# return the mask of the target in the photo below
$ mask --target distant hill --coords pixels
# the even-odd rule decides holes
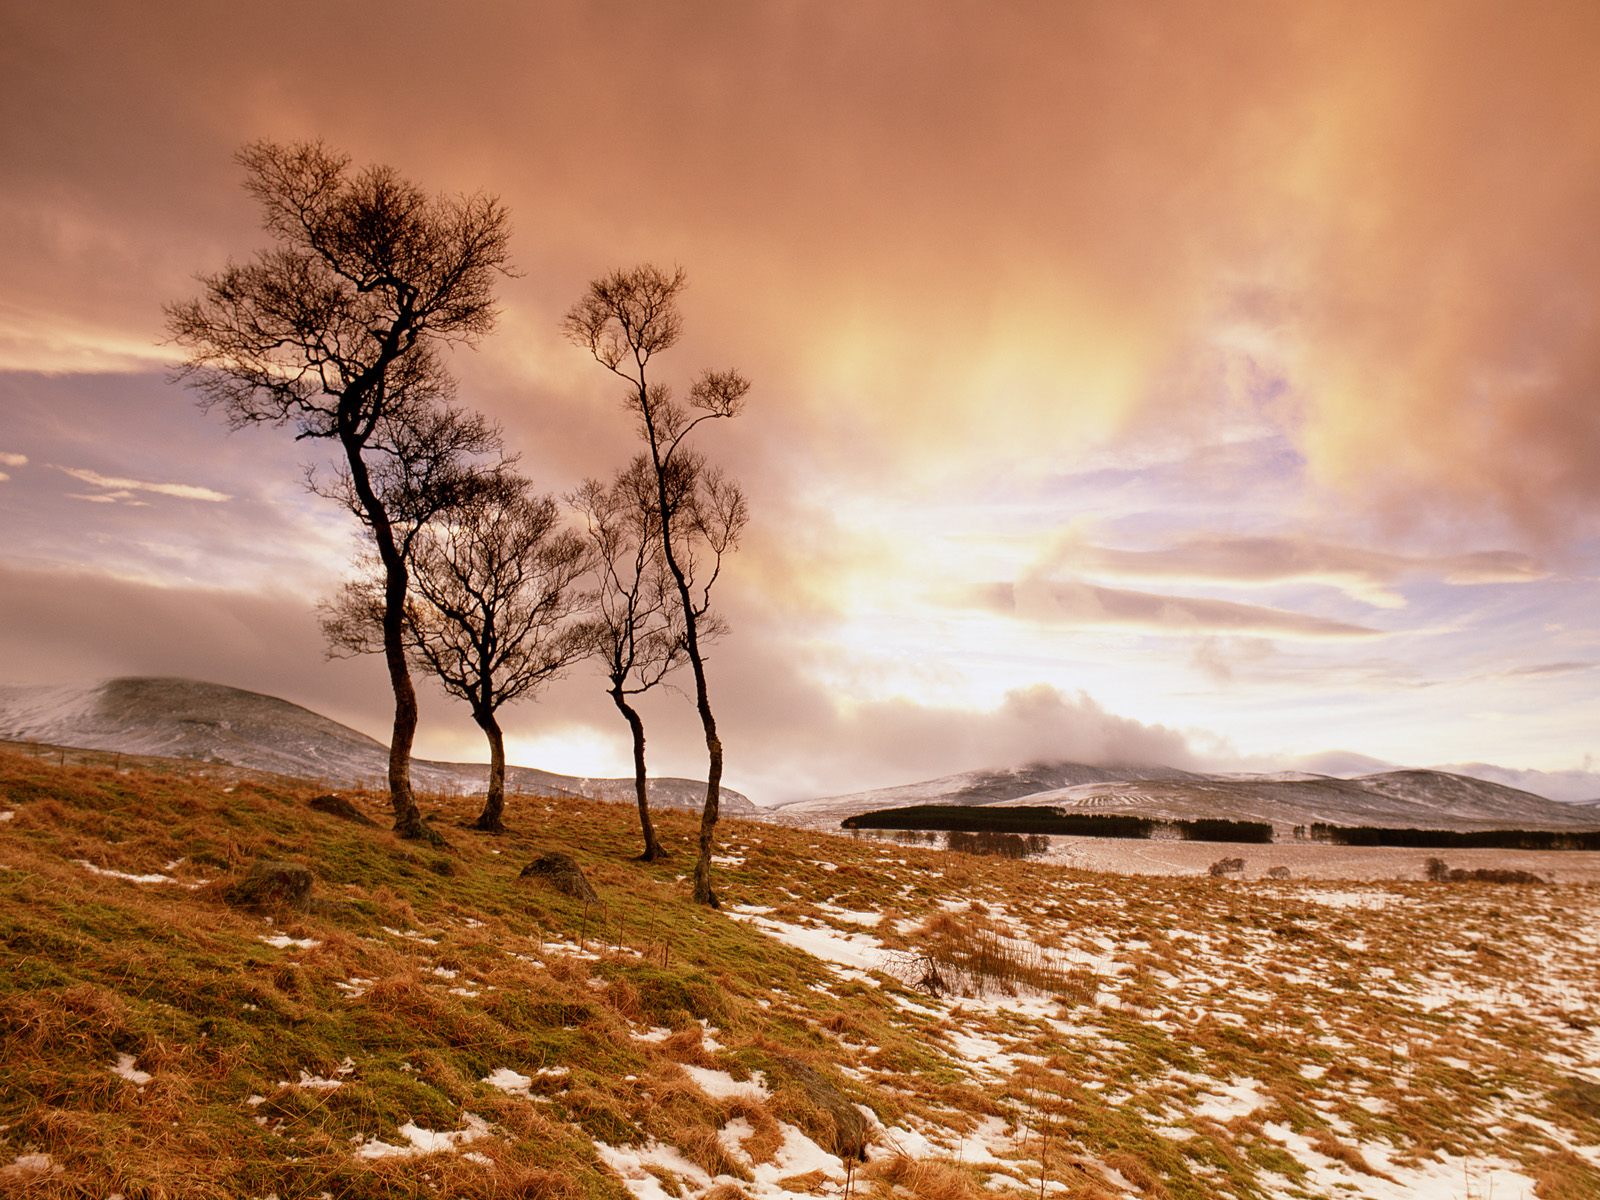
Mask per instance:
[[[1346,779],[1295,772],[1266,775],[1208,775],[1157,767],[1095,767],[1069,763],[1045,763],[1010,771],[980,771],[897,787],[799,802],[776,809],[775,820],[818,827],[834,827],[848,815],[916,805],[1056,806],[1063,810],[1192,820],[1209,819],[1267,822],[1280,827],[1321,823],[1460,830],[1496,828],[1551,829],[1593,828],[1600,824],[1600,807],[1558,802],[1488,781],[1439,771],[1390,771]]]
[[[1121,765],[1100,767],[1062,761],[1036,763],[1020,767],[979,770],[898,786],[789,803],[768,811],[773,819],[789,823],[834,828],[844,817],[878,809],[922,804],[981,805],[1020,800],[1075,785],[1133,780],[1180,780],[1204,778],[1179,769],[1156,766]]]
[[[387,770],[387,747],[371,737],[286,700],[222,685],[180,678],[127,676],[88,686],[25,687],[0,685],[0,739],[218,762],[290,776],[318,779],[340,786],[381,786]],[[523,767],[507,767],[507,787],[515,792],[624,801],[633,799],[633,778],[580,778]],[[413,761],[413,778],[419,790],[473,792],[486,786],[486,766],[418,760]],[[651,802],[670,807],[698,807],[704,798],[704,782],[664,776],[650,781]],[[749,815],[757,808],[741,794],[724,787],[721,801],[726,812]]]
[[[1481,762],[1430,764],[1431,770],[1495,783],[1561,802],[1586,802],[1600,795],[1600,772],[1578,769],[1552,771],[1521,768],[1509,768]],[[1406,769],[1398,764],[1347,751],[1333,751],[1302,757],[1291,764],[1302,771],[1317,775],[1350,778]]]

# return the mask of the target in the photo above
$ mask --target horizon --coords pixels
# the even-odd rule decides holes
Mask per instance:
[[[660,365],[680,389],[701,368],[739,367],[754,383],[746,413],[709,431],[701,447],[748,490],[753,523],[718,588],[731,631],[709,658],[732,787],[760,800],[854,792],[1045,759],[1264,771],[1335,751],[1402,765],[1462,764],[1594,778],[1600,758],[1600,244],[1589,234],[1600,197],[1599,9],[1574,2],[1514,14],[1497,5],[1400,5],[1353,26],[1341,6],[1244,4],[1214,10],[1087,5],[978,14],[882,3],[840,11],[728,4],[681,11],[500,5],[467,27],[440,10],[374,33],[355,8],[325,12],[326,36],[396,65],[382,80],[334,78],[299,43],[292,13],[270,26],[204,6],[133,13],[10,12],[4,19],[4,276],[0,296],[0,683],[54,684],[127,675],[194,676],[288,700],[359,730],[384,729],[389,698],[378,659],[326,661],[314,607],[348,576],[356,531],[335,505],[304,492],[301,466],[329,455],[279,429],[229,431],[175,380],[161,306],[196,294],[195,278],[269,245],[232,155],[253,138],[321,139],[359,164],[388,164],[431,194],[488,192],[509,206],[516,276],[499,282],[500,322],[476,350],[450,356],[462,400],[500,423],[538,489],[560,495],[624,462],[633,449],[612,382],[560,336],[559,319],[593,276],[642,261],[685,267],[684,340]],[[575,776],[627,775],[629,736],[587,667],[505,714],[510,761]],[[668,694],[646,705],[652,772],[697,779],[706,769],[692,704]],[[420,680],[419,758],[479,762],[484,742],[465,711]],[[610,64],[648,54],[654,69],[641,81]],[[405,83],[421,72],[439,84],[422,106]]]
[[[1348,752],[1334,751],[1306,756],[1276,767],[1259,762],[1247,770],[1184,768],[1200,778],[1249,779],[1288,776],[1357,780],[1394,774],[1429,773],[1461,776],[1495,784],[1545,799],[1582,806],[1600,804],[1600,773],[1584,771],[1550,772],[1508,769],[1482,762],[1425,765],[1387,762]],[[961,779],[1071,765],[1093,766],[1105,770],[1181,769],[1161,761],[1073,763],[1060,759],[1035,759],[1011,763],[982,764],[933,777],[901,780],[892,784],[828,796],[805,794],[774,799],[760,796],[743,796],[761,810],[773,810],[799,802],[896,791]],[[97,680],[74,680],[50,684],[9,684],[0,679],[0,702],[8,689],[90,692],[118,683],[177,683],[232,690],[295,707],[372,742],[375,749],[385,750],[387,744],[378,732],[341,722],[280,696],[238,688],[220,681],[171,676],[123,676]],[[417,755],[415,761],[447,766],[489,768],[480,756],[453,761]],[[575,779],[623,782],[625,777],[555,772]],[[651,783],[673,780],[697,782],[701,777],[668,775],[654,771]],[[549,771],[544,766],[508,761],[509,770]],[[157,726],[165,714],[148,713]],[[723,786],[724,797],[731,791],[744,795],[739,789]],[[17,730],[0,728],[8,736]],[[7,714],[0,703],[0,719]]]

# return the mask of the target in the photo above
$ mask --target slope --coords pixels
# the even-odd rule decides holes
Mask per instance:
[[[33,1197],[446,1196],[478,1200],[771,1200],[858,1192],[878,1200],[1206,1198],[1527,1195],[1572,1200],[1600,1190],[1600,1017],[1592,984],[1600,889],[1407,883],[1370,887],[1132,879],[888,846],[733,820],[726,825],[719,871],[727,911],[697,909],[673,867],[693,856],[690,814],[663,814],[668,864],[632,863],[633,829],[618,807],[561,800],[559,834],[468,837],[443,854],[307,810],[315,786],[240,782],[49,762],[0,752],[0,1193]],[[262,855],[306,866],[318,879],[310,908],[253,914],[225,903],[226,887]],[[601,896],[589,906],[517,876],[520,864],[549,848],[573,853]],[[865,1156],[852,1184],[844,1156]]]

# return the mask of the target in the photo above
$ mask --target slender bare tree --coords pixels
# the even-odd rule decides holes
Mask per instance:
[[[434,420],[449,395],[438,352],[451,343],[474,343],[494,325],[494,279],[508,270],[508,218],[500,202],[484,195],[432,198],[385,165],[352,170],[349,159],[316,142],[284,145],[263,141],[248,146],[237,155],[275,246],[200,279],[202,296],[167,307],[169,330],[189,356],[178,372],[199,390],[205,407],[220,409],[232,427],[292,424],[297,438],[336,441],[341,460],[341,493],[354,498],[384,572],[383,648],[395,702],[388,775],[395,831],[406,838],[437,838],[423,822],[410,786],[410,756],[417,720],[416,696],[407,666],[404,611],[409,585],[406,551],[377,475],[404,461],[418,424]]]
[[[627,384],[626,404],[634,417],[654,491],[662,558],[677,594],[683,618],[683,646],[693,671],[697,705],[708,753],[707,785],[693,886],[696,900],[715,907],[718,903],[710,876],[715,826],[719,817],[724,752],[710,703],[702,641],[710,608],[710,593],[725,554],[735,545],[749,514],[741,490],[687,445],[688,437],[704,422],[734,417],[741,409],[750,384],[738,371],[704,371],[693,380],[684,402],[651,377],[651,361],[678,341],[682,324],[676,300],[687,282],[681,268],[670,273],[648,264],[597,278],[563,320],[565,335]]]
[[[664,857],[649,811],[645,727],[633,700],[656,687],[687,661],[681,604],[662,556],[657,496],[649,461],[641,454],[608,485],[589,478],[570,500],[585,519],[598,586],[591,596],[597,634],[593,651],[603,664],[612,701],[629,726],[632,740],[636,798],[644,847],[639,860],[649,862]],[[706,641],[713,631],[703,623],[700,640]]]

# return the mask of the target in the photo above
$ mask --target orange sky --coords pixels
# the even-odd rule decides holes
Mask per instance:
[[[293,616],[335,579],[345,548],[333,517],[293,491],[292,450],[243,454],[212,428],[142,447],[118,429],[206,423],[164,379],[160,303],[189,294],[193,275],[263,244],[230,155],[253,137],[316,137],[438,189],[498,192],[512,210],[519,277],[504,285],[501,329],[458,365],[465,395],[499,418],[543,485],[557,491],[624,458],[626,426],[603,374],[561,340],[556,322],[590,275],[647,258],[688,268],[687,336],[672,369],[736,364],[756,381],[750,411],[708,447],[748,483],[757,517],[726,596],[735,627],[718,664],[747,717],[732,732],[731,782],[774,792],[862,785],[1066,745],[1105,755],[1116,718],[1156,728],[1139,752],[1280,758],[1338,745],[1409,763],[1488,757],[1544,768],[1581,766],[1596,744],[1596,512],[1600,510],[1600,88],[1600,9],[1592,4],[928,4],[438,5],[281,5],[252,17],[210,4],[96,7],[74,14],[14,5],[0,19],[0,255],[0,456],[3,555],[18,597],[58,595],[64,571],[102,586],[207,589],[208,603],[271,603],[306,664],[297,698],[372,725],[353,667],[316,663],[316,629]],[[579,680],[519,718],[540,765],[624,769],[623,742]],[[132,651],[88,609],[71,621],[41,600],[27,644],[65,644],[81,673],[180,660],[170,647]],[[263,667],[219,638],[181,669],[251,686]],[[209,488],[228,503],[136,488],[109,502],[59,466],[113,480]],[[441,707],[424,748],[474,753],[470,727]],[[692,743],[664,713],[663,754],[693,771]],[[56,663],[22,647],[12,658],[32,678]]]

